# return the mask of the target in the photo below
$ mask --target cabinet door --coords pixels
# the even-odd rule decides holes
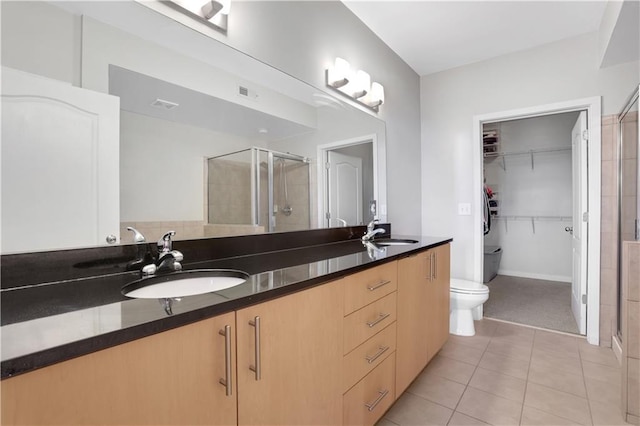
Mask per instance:
[[[1,192],[2,216],[2,252],[35,251],[105,245],[107,235],[120,236],[119,165],[119,98],[73,86],[69,84],[2,66]]]
[[[227,425],[236,423],[236,394],[234,388],[231,395],[226,395],[226,388],[218,382],[225,377],[225,338],[218,333],[228,325],[233,332],[235,322],[233,313],[224,315],[120,345],[2,381],[2,425],[19,424],[39,425],[48,424],[81,425],[93,424],[110,425],[152,424]],[[235,358],[232,344],[229,362]]]
[[[429,280],[431,276],[429,272],[431,250],[398,261],[397,318],[397,341],[396,356],[397,360],[396,375],[396,394],[399,395],[406,389],[427,363],[427,338],[428,334],[427,323],[428,286],[431,284]]]
[[[430,251],[433,257],[430,263],[433,268],[432,279],[429,283],[428,288],[428,298],[429,308],[427,309],[428,345],[428,361],[443,347],[447,340],[449,335],[450,292],[450,245],[446,244],[438,247]]]
[[[236,316],[238,327],[237,345],[238,403],[238,424],[243,425],[266,424],[276,425],[340,424],[342,420],[342,379],[341,374],[343,351],[342,345],[343,297],[342,281],[337,281],[237,311]]]

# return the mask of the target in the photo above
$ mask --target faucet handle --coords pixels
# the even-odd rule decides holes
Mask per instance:
[[[371,220],[367,226],[367,227],[368,232],[372,232],[375,227],[375,225],[379,223],[379,219],[375,218],[372,220]]]
[[[165,233],[158,241],[157,246],[158,244],[158,249],[162,251],[171,251],[172,249],[172,244],[171,237],[175,235],[177,233],[176,232],[172,230]]]
[[[132,231],[134,234],[133,239],[134,243],[142,243],[146,242],[146,240],[142,233],[141,233],[136,229],[132,227],[127,227],[128,232],[129,231]]]

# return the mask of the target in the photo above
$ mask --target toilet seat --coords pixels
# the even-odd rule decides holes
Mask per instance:
[[[459,294],[480,295],[487,294],[489,293],[489,289],[488,287],[483,285],[484,288],[476,289],[460,289],[452,287],[451,286],[450,291],[453,293]]]
[[[470,281],[457,279],[451,279],[450,284],[450,290],[452,293],[473,295],[476,294],[481,295],[489,293],[489,288],[485,285]]]

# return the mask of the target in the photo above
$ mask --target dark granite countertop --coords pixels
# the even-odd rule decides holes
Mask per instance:
[[[103,349],[292,293],[430,248],[450,242],[450,238],[406,236],[393,236],[418,240],[415,245],[393,246],[368,251],[359,239],[318,245],[201,261],[185,264],[185,270],[200,269],[235,269],[247,272],[251,277],[243,284],[213,293],[184,297],[172,303],[173,315],[168,315],[158,299],[130,299],[121,294],[122,286],[139,278],[139,272],[129,272],[6,288],[2,290],[1,358],[2,379]]]

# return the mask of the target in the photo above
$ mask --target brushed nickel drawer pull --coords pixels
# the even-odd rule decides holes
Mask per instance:
[[[373,327],[391,315],[390,313],[380,313],[378,318],[375,320],[371,322],[367,322],[368,327],[372,328]]]
[[[223,330],[219,330],[219,334],[225,337],[225,378],[219,380],[219,383],[226,387],[226,396],[232,396],[232,377],[231,354],[231,327],[227,324]]]
[[[382,400],[382,399],[386,397],[389,392],[388,390],[379,390],[378,392],[378,396],[373,402],[365,404],[366,409],[367,408],[369,412],[373,411],[376,407]]]
[[[434,275],[434,279],[437,279],[437,252],[434,252]]]
[[[261,379],[261,364],[260,341],[260,317],[255,315],[254,320],[249,321],[249,325],[253,326],[255,329],[255,366],[250,364],[249,369],[255,373],[255,380],[258,381]]]
[[[383,286],[391,283],[390,279],[385,281],[382,281],[377,284],[367,286],[367,288],[369,291],[373,291]]]
[[[388,350],[390,349],[390,346],[385,346],[387,347],[380,346],[378,352],[372,356],[366,356],[365,358],[370,365],[372,363]]]

